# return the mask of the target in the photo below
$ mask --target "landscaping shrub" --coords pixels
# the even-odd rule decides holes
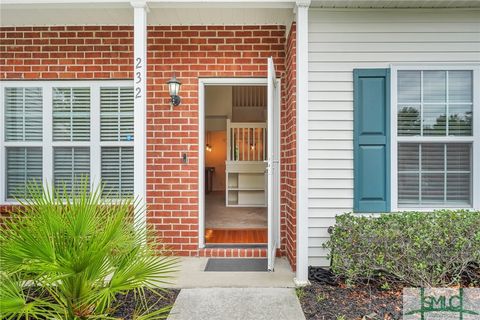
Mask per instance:
[[[0,319],[110,319],[118,306],[118,296],[132,291],[139,302],[144,301],[145,290],[156,292],[161,300],[161,292],[158,287],[164,285],[171,276],[176,262],[173,258],[165,256],[161,257],[155,256],[154,251],[145,241],[145,234],[136,231],[133,209],[137,204],[131,199],[116,199],[106,204],[100,188],[89,193],[88,183],[81,183],[70,196],[56,190],[44,190],[34,185],[29,186],[28,200],[23,201],[17,212],[13,212],[10,219],[6,219],[4,227],[0,229]],[[165,318],[168,309],[161,309],[150,313],[152,307],[145,302],[138,312],[138,319],[152,319]]]
[[[418,212],[388,213],[373,217],[361,215],[345,214],[336,217],[336,224],[332,229],[331,239],[326,243],[325,247],[330,249],[331,267],[335,274],[346,279],[347,283],[353,283],[380,279],[386,286],[398,281],[408,285],[419,286],[443,286],[458,285],[466,282],[479,285],[480,281],[480,211],[465,211],[441,210],[430,213]]]

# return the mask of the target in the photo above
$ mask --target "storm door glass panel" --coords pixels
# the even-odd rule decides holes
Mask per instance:
[[[53,141],[90,141],[90,87],[58,88],[53,88]]]
[[[12,200],[17,198],[22,200],[27,195],[28,185],[32,183],[38,184],[42,183],[42,147],[7,147],[6,150],[6,198]]]
[[[42,141],[43,126],[42,121],[43,117],[42,112],[43,107],[42,92],[42,88],[32,87],[19,88],[17,87],[7,87],[5,90],[4,100],[5,110],[5,141]]]

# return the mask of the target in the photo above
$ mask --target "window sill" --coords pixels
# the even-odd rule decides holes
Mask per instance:
[[[16,206],[20,205],[20,202],[16,201],[7,201],[9,200],[1,202],[0,203],[0,207],[3,206]]]
[[[392,208],[391,212],[398,212],[396,213],[403,212],[430,212],[442,210],[468,210],[475,211],[476,209],[472,207],[402,207],[400,208],[396,208],[394,211]]]

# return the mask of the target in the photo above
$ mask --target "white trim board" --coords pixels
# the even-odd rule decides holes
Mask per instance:
[[[449,208],[452,209],[472,209],[476,210],[480,209],[480,164],[480,134],[480,90],[474,90],[480,86],[480,65],[442,64],[416,64],[412,65],[404,64],[399,64],[391,65],[391,97],[390,106],[392,111],[390,120],[391,140],[391,212],[410,210],[413,208],[405,207],[399,208],[398,203],[398,171],[397,150],[399,141],[422,141],[429,140],[426,142],[456,142],[463,141],[472,143],[472,206],[464,208]],[[472,136],[461,137],[455,136],[429,137],[397,137],[397,113],[396,109],[397,101],[397,75],[399,70],[473,70],[473,132]],[[445,207],[426,207],[414,208],[417,211],[428,212]]]
[[[309,163],[309,138],[309,92],[309,42],[308,38],[309,28],[309,1],[297,1],[296,14],[296,33],[297,37],[296,48],[296,153],[296,249],[296,272],[295,283],[299,286],[304,286],[308,284],[309,234],[309,189],[308,185]]]

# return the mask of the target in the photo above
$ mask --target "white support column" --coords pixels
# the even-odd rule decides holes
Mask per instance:
[[[139,232],[145,233],[146,239],[146,100],[147,94],[146,90],[147,50],[147,13],[148,9],[146,1],[134,0],[130,2],[134,10],[134,59],[133,63],[134,75],[134,166],[134,195],[139,202],[136,208],[136,219],[135,224]],[[137,214],[141,211],[141,215]]]
[[[295,283],[299,286],[303,286],[308,284],[308,183],[308,9],[310,4],[310,0],[297,0],[296,3],[296,69],[296,126],[297,130],[296,145],[296,175],[297,179],[296,202],[297,213],[296,240],[296,250],[297,258]]]

